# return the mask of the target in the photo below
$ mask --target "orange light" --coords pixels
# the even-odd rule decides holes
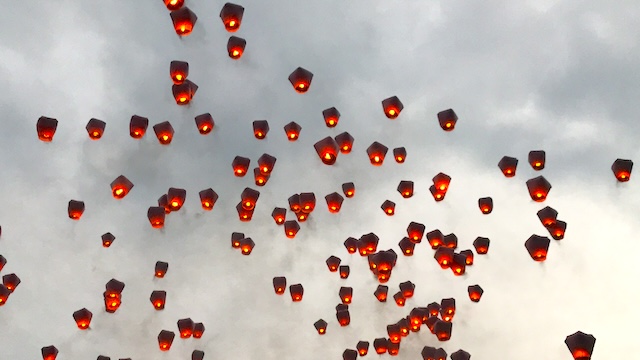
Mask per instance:
[[[402,162],[404,160],[402,156],[398,156],[397,158],[396,156],[396,161],[398,162]]]
[[[162,137],[163,141],[167,141],[169,138],[169,136],[167,135],[163,135]]]
[[[260,138],[263,137],[263,133],[262,132],[258,132],[257,131],[256,136]]]
[[[447,122],[445,126],[448,128],[449,128],[453,125],[449,122]]]
[[[395,109],[389,109],[388,112],[389,115],[394,116],[396,113]]]
[[[230,27],[234,27],[236,26],[236,22],[235,20],[231,20],[231,22],[230,20],[228,24],[229,26]]]
[[[375,157],[374,155],[374,161],[376,162],[380,162],[380,157],[376,155]]]

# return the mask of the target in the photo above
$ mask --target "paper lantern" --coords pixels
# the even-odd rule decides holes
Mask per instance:
[[[156,290],[151,293],[150,297],[150,301],[156,310],[163,310],[165,306],[166,302],[166,291],[162,291]]]
[[[326,126],[330,128],[337,126],[340,116],[340,112],[334,107],[330,107],[332,108],[325,109],[322,113]]]
[[[245,234],[243,233],[237,232],[233,232],[231,235],[231,247],[235,249],[240,248],[241,240],[245,238]]]
[[[244,11],[244,7],[236,4],[230,3],[225,3],[219,15],[225,27],[226,31],[231,32],[237,32],[240,26],[243,16]]]
[[[367,149],[367,154],[369,158],[372,165],[376,166],[380,166],[382,165],[387,152],[388,148],[382,144],[376,141],[371,144]]]
[[[386,215],[391,216],[395,214],[395,203],[389,200],[385,200],[381,206],[381,208],[385,213]]]
[[[111,245],[115,239],[115,236],[110,233],[106,233],[101,236],[101,239],[103,247],[107,248],[111,246]],[[0,265],[0,271],[2,267]]]
[[[213,189],[209,188],[199,192],[199,196],[202,208],[206,211],[211,211],[213,208],[218,199],[218,195]]]
[[[41,352],[43,359],[44,360],[55,360],[58,354],[58,350],[55,346],[51,345],[49,346],[43,347],[41,348]]]
[[[530,151],[528,155],[528,161],[534,170],[538,171],[544,169],[545,165],[545,161],[546,155],[545,151],[541,150],[537,150],[533,151]]]
[[[491,197],[483,197],[485,198],[480,198],[478,201],[478,205],[480,209],[483,214],[489,214],[492,212],[493,208],[493,201]]]
[[[195,120],[196,126],[200,134],[205,135],[210,133],[214,127],[215,126],[214,121],[211,114],[209,113],[205,113],[195,117]]]
[[[141,139],[145,134],[148,127],[149,122],[148,118],[139,116],[137,115],[133,115],[130,120],[129,131],[130,129],[130,136],[135,139]]]
[[[340,210],[344,199],[339,193],[335,192],[332,193],[325,196],[325,198],[329,212],[332,213],[338,213]]]
[[[292,72],[288,78],[290,82],[293,86],[296,92],[301,93],[306,93],[308,90],[313,77],[313,74],[309,71],[301,67],[299,67]]]
[[[88,329],[92,318],[92,314],[88,309],[84,308],[73,313],[73,317],[79,329],[84,330]]]
[[[284,208],[277,207],[273,210],[271,215],[277,225],[282,225],[284,222],[286,218],[286,209]]]
[[[404,163],[404,162],[406,159],[406,154],[407,156],[406,149],[403,147],[393,148],[393,154],[395,159],[397,163]]]
[[[538,176],[538,177],[527,180],[526,184],[530,195],[531,199],[537,202],[541,202],[545,201],[552,186],[543,176]]]
[[[165,121],[157,124],[153,126],[154,131],[159,142],[163,145],[167,145],[171,143],[174,134],[174,130],[169,121]]]
[[[294,238],[300,229],[299,223],[294,220],[289,220],[284,222],[284,227],[285,235],[290,239]]]
[[[351,152],[353,146],[354,138],[348,132],[344,132],[339,134],[334,138],[334,139],[338,145],[340,152],[344,154],[347,154]]]
[[[402,253],[406,256],[411,256],[413,255],[416,243],[412,242],[408,237],[404,237],[398,244],[400,248]]]
[[[446,191],[442,191],[437,189],[435,185],[431,185],[429,188],[429,190],[433,197],[436,202],[443,201],[446,194]]]
[[[445,131],[452,131],[455,127],[458,118],[456,114],[453,109],[448,109],[438,113],[437,116],[440,127]]]
[[[518,162],[518,159],[511,157],[505,156],[499,161],[498,166],[502,172],[505,177],[514,177],[516,174],[516,170]]]
[[[477,254],[482,255],[487,254],[489,247],[490,241],[488,238],[484,237],[477,237],[473,243],[474,248],[475,246],[476,252]]]
[[[122,174],[112,181],[110,185],[112,192],[113,197],[117,199],[121,199],[125,197],[129,192],[133,188],[134,184]]]
[[[338,268],[341,262],[341,259],[333,255],[332,255],[325,261],[329,271],[333,272],[337,272],[338,270]]]
[[[294,285],[290,285],[289,289],[291,296],[293,302],[298,302],[302,300],[304,290],[302,285],[300,284],[292,284]]]
[[[357,351],[360,356],[364,356],[367,355],[369,347],[369,345],[370,345],[368,341],[359,341],[356,346]]]
[[[450,339],[452,330],[452,322],[444,321],[439,321],[435,323],[434,329],[435,333],[439,341],[447,341]]]
[[[346,279],[349,277],[350,271],[350,267],[347,265],[342,265],[340,266],[339,267],[339,274],[341,279]]]
[[[401,291],[400,291],[396,293],[395,293],[393,297],[395,301],[398,306],[402,307],[405,305],[406,299]]]
[[[253,209],[249,210],[245,209],[243,206],[242,201],[236,205],[236,210],[238,214],[239,220],[243,222],[247,222],[251,221],[254,211]]]
[[[290,122],[284,126],[284,130],[286,134],[289,141],[296,141],[299,137],[302,127],[295,122]]]
[[[326,333],[327,323],[327,322],[322,319],[320,319],[314,323],[314,326],[318,334],[322,335]]]
[[[345,349],[342,355],[343,359],[344,360],[355,360],[357,359],[358,353],[356,350],[350,349]]]
[[[177,321],[177,325],[179,330],[180,338],[186,339],[187,338],[191,338],[195,324],[191,318],[185,318]]]
[[[464,256],[465,256],[465,263],[467,266],[472,265],[473,265],[474,255],[472,251],[470,250],[464,250],[459,253]]]
[[[454,298],[446,298],[441,300],[440,305],[440,314],[443,321],[447,322],[451,322],[455,314],[456,307],[456,303]]]
[[[239,59],[243,55],[246,45],[246,40],[242,38],[234,36],[231,36],[228,40],[227,45],[227,49],[229,57],[235,60]]]
[[[548,249],[550,242],[550,238],[537,235],[531,235],[525,242],[525,247],[533,260],[536,261],[541,262],[546,260]]]
[[[456,249],[457,248],[458,240],[456,235],[452,233],[451,234],[445,235],[443,238],[442,242],[442,246],[447,247],[452,249]]]
[[[315,208],[316,202],[315,194],[312,192],[303,192],[299,194],[299,196],[301,209],[300,210],[304,213],[308,214],[312,212]]]
[[[340,297],[343,304],[349,304],[352,302],[353,292],[353,288],[351,287],[341,287],[339,291],[339,297]]]
[[[397,190],[401,195],[404,198],[409,198],[413,196],[414,188],[414,183],[415,182],[411,181],[401,180],[397,188]]]
[[[161,351],[168,351],[171,347],[173,341],[175,337],[175,333],[171,331],[166,330],[162,330],[157,337],[159,345]]]
[[[172,85],[172,93],[176,102],[176,104],[181,105],[186,105],[190,103],[198,89],[198,85],[187,79],[182,83],[178,85]]]
[[[392,120],[397,118],[403,109],[403,105],[397,96],[393,96],[382,101],[383,110],[387,118],[392,119]]]
[[[170,14],[176,33],[180,36],[187,36],[191,33],[196,22],[197,18],[196,14],[187,7],[184,6],[179,9],[171,12]]]
[[[545,207],[537,212],[537,215],[544,227],[549,227],[556,223],[558,214],[558,212],[554,209],[548,206]]]
[[[630,160],[620,159],[616,159],[613,164],[611,168],[616,178],[620,182],[626,182],[630,180],[630,177],[633,166],[633,162]]]
[[[55,133],[57,129],[58,119],[41,116],[38,120],[36,126],[37,134],[39,139],[44,142],[51,142]]]
[[[189,66],[188,62],[175,60],[170,62],[170,76],[174,84],[178,85],[184,82],[188,76],[189,72]]]
[[[342,185],[342,189],[345,196],[345,197],[350,198],[354,196],[355,194],[355,187],[354,183],[350,182],[346,183],[343,183]]]
[[[243,209],[248,210],[250,211],[254,209],[258,199],[260,195],[260,192],[256,190],[246,187],[241,194],[241,202]]]
[[[427,239],[429,243],[434,250],[438,249],[442,244],[444,240],[444,236],[440,230],[436,229],[432,231],[431,231],[426,234]]]
[[[280,295],[284,294],[286,287],[286,278],[284,277],[274,277],[273,280],[273,284],[274,290],[276,294]]]
[[[152,227],[155,228],[161,228],[164,226],[165,216],[165,208],[163,207],[159,207],[153,206],[148,208],[148,210],[147,215]]]
[[[410,281],[406,281],[399,284],[399,286],[400,290],[405,298],[409,298],[413,297],[415,288],[415,284],[414,284]]]
[[[277,160],[277,158],[271,155],[264,153],[259,157],[257,161],[259,170],[260,170],[261,174],[266,175],[270,175],[272,171]]]
[[[349,254],[352,254],[356,252],[358,248],[358,240],[352,237],[348,237],[344,242],[343,244],[347,250]]]
[[[417,244],[421,242],[423,236],[426,228],[424,224],[419,223],[411,221],[406,230],[408,236],[411,241]]]
[[[205,330],[203,323],[199,322],[200,323],[195,323],[193,329],[193,338],[194,338],[198,339],[202,337]]]
[[[252,124],[254,135],[257,139],[264,139],[268,133],[269,129],[268,121],[266,120],[254,120]]]
[[[584,333],[580,331],[566,337],[565,342],[566,345],[575,360],[590,360],[592,355],[596,339],[593,335]]]
[[[375,340],[374,338],[373,346],[377,354],[383,354],[387,352],[388,344],[389,342],[387,338],[376,338]]]
[[[380,302],[386,302],[388,293],[388,287],[384,285],[378,285],[377,289],[375,290],[374,295],[378,300]]]
[[[68,204],[68,217],[74,220],[79,220],[84,212],[85,208],[85,205],[83,201],[71,200],[70,200]]]
[[[336,162],[339,150],[339,145],[332,137],[328,136],[314,144],[314,148],[317,154],[321,160],[325,165],[332,165]]]
[[[90,119],[86,126],[86,129],[88,133],[90,139],[95,140],[97,140],[101,138],[104,133],[105,128],[107,124],[103,121],[95,118],[91,118],[93,119]]]
[[[204,352],[200,350],[194,350],[192,353],[191,360],[203,360],[204,358]]]
[[[172,187],[168,189],[167,196],[169,206],[173,212],[180,210],[184,204],[186,197],[186,190],[184,189]]]
[[[484,291],[483,290],[480,286],[476,284],[477,285],[472,285],[468,286],[468,293],[469,297],[472,302],[479,302]]]
[[[547,227],[547,229],[554,240],[562,240],[564,237],[567,225],[567,223],[563,221],[559,220],[557,220],[554,224]]]
[[[232,162],[232,167],[234,171],[234,175],[238,177],[244,177],[246,174],[248,170],[250,163],[250,159],[245,157],[240,156],[236,156]]]
[[[166,262],[161,261],[157,261],[155,265],[155,277],[160,278],[164,278],[168,269],[169,264]]]
[[[439,247],[436,251],[434,255],[434,259],[438,262],[442,269],[446,269],[449,268],[453,260],[453,256],[454,252],[453,249],[446,247]]]

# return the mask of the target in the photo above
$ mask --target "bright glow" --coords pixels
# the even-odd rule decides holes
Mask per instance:
[[[234,57],[238,57],[240,55],[240,51],[237,50],[233,50],[232,52],[232,56]]]
[[[183,78],[182,74],[176,74],[175,76],[176,80],[181,81]]]
[[[179,206],[180,205],[178,201],[172,201],[171,204],[172,208],[173,206],[174,208]]]
[[[167,141],[169,138],[169,136],[167,135],[162,135],[162,139],[163,141]]]
[[[375,157],[374,155],[374,162],[380,162],[380,157],[376,155]]]
[[[234,27],[236,26],[236,22],[235,20],[231,20],[230,22],[229,20],[229,25],[230,27]]]

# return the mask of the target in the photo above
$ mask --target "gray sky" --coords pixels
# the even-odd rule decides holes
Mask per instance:
[[[337,359],[360,340],[386,336],[386,328],[417,307],[452,296],[458,300],[451,341],[441,343],[424,328],[403,339],[398,359],[416,359],[425,345],[444,348],[449,354],[461,348],[476,358],[569,359],[564,337],[579,330],[597,337],[593,358],[625,356],[634,350],[635,326],[640,319],[635,282],[640,275],[633,254],[638,253],[640,189],[633,173],[629,183],[618,184],[609,168],[616,158],[639,160],[637,110],[640,52],[637,2],[505,1],[326,1],[318,2],[245,0],[245,14],[239,32],[227,33],[218,15],[224,2],[186,1],[199,18],[191,35],[180,40],[161,1],[66,2],[13,2],[0,13],[3,29],[0,38],[0,105],[3,117],[0,133],[0,226],[0,253],[9,260],[0,275],[16,273],[23,281],[0,310],[0,359],[38,359],[41,347],[54,344],[60,351],[59,359],[92,359],[100,355],[135,359],[188,359],[193,349],[204,350],[206,359]],[[477,236],[491,238],[489,254],[478,257],[462,278],[440,269],[424,240],[412,258],[400,255],[388,285],[392,295],[406,279],[416,283],[415,295],[402,309],[391,302],[380,304],[372,295],[378,283],[369,270],[366,258],[348,254],[341,243],[348,237],[373,232],[380,237],[379,250],[396,247],[411,220],[459,237],[459,250],[470,249]],[[300,192],[315,192],[318,206],[293,241],[269,217],[274,206],[287,207],[287,197]],[[549,204],[568,225],[565,240],[552,242],[546,263],[532,262],[523,244],[531,234],[548,235],[535,212]],[[151,229],[145,213],[170,186],[188,190],[184,209],[168,215],[164,230]],[[234,178],[230,163],[236,155],[250,157],[252,170],[263,152],[278,158],[268,185],[257,189],[251,176]],[[170,61],[189,61],[189,79],[200,86],[191,105],[178,107],[171,96]],[[316,141],[345,131],[355,136],[353,153],[339,156],[335,166],[322,165],[312,146]],[[188,317],[206,326],[203,339],[175,340],[169,353],[160,352],[156,338],[161,329],[177,331],[176,320]],[[105,313],[101,292],[112,277],[125,282],[122,307],[114,314]],[[241,224],[234,209],[247,185],[261,192],[252,222]],[[356,197],[345,200],[340,214],[329,214],[323,198],[349,180],[356,184]],[[334,317],[340,285],[354,287],[350,326],[341,328]],[[299,304],[273,293],[271,278],[286,275],[288,284],[303,283],[306,294]],[[541,174],[554,186],[544,204],[531,201],[524,182]],[[308,94],[297,95],[286,78],[298,65],[315,73]],[[34,125],[40,116],[54,117],[60,121],[52,144],[38,141]],[[453,178],[445,200],[436,204],[428,190],[433,176],[442,171]],[[121,202],[111,198],[109,183],[122,173],[136,185]],[[133,114],[150,118],[148,133],[141,141],[128,137],[128,122]],[[257,244],[248,257],[230,248],[230,234],[242,231]],[[375,140],[390,148],[382,167],[370,166],[365,150]],[[246,52],[238,62],[227,57],[226,42],[232,34],[247,39]],[[405,106],[397,120],[387,120],[379,102],[396,94]],[[151,126],[169,120],[176,131],[170,146],[159,145]],[[452,107],[460,117],[454,132],[441,131],[435,114]],[[347,281],[328,271],[324,261],[334,254],[352,269]],[[505,154],[520,159],[516,177],[505,179],[496,165]],[[194,116],[208,112],[214,116],[216,129],[204,137],[196,131]],[[91,117],[107,122],[104,138],[91,142],[84,127]],[[200,208],[198,191],[211,187],[221,196],[212,212]],[[94,313],[90,331],[77,329],[71,314],[84,306]],[[526,161],[529,150],[546,150],[547,166],[542,172],[533,171]],[[68,219],[66,210],[69,199],[84,200],[87,209],[79,222]],[[337,128],[325,128],[321,111],[334,105],[342,114]],[[272,129],[264,141],[254,139],[250,123],[267,118]],[[148,300],[152,290],[167,290],[167,308],[157,313]],[[303,126],[298,142],[287,142],[282,127],[292,120]],[[415,196],[403,200],[395,190],[400,180],[415,181]],[[477,208],[477,198],[493,196],[495,211],[486,217]],[[468,301],[467,285],[479,284],[486,290],[479,304]],[[169,262],[166,278],[153,279],[153,266],[157,260]],[[395,164],[390,150],[401,145],[408,149],[406,163]],[[396,202],[396,215],[388,218],[379,207],[386,199]],[[318,336],[312,324],[322,317],[329,323],[326,336]],[[100,236],[109,231],[117,238],[109,249],[101,247]]]

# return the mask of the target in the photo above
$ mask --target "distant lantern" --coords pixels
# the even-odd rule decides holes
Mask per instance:
[[[327,323],[327,322],[322,319],[320,319],[314,323],[314,326],[318,334],[322,335],[326,333]]]
[[[477,237],[473,243],[474,248],[475,247],[477,255],[478,254],[487,254],[489,247],[490,241],[488,238],[484,237]]]
[[[139,116],[137,115],[133,115],[130,120],[129,131],[130,129],[130,136],[135,139],[139,139],[144,136],[148,127],[149,122],[148,118]]]
[[[173,11],[180,9],[183,5],[184,4],[184,0],[163,0],[168,10]]]
[[[171,208],[169,205],[167,194],[163,194],[158,200],[158,206],[163,208],[165,210],[165,214],[170,214],[171,212]]]
[[[440,314],[442,319],[446,322],[451,322],[455,314],[456,307],[456,303],[454,298],[446,298],[441,300],[440,305]]]
[[[426,228],[424,224],[419,223],[411,221],[406,230],[407,234],[411,241],[417,244],[421,242]]]
[[[442,244],[444,239],[444,236],[440,230],[436,229],[432,231],[431,231],[426,234],[426,237],[429,243],[434,250],[438,249]]]
[[[596,339],[593,335],[584,333],[580,331],[566,337],[565,342],[566,345],[575,360],[590,360],[592,355]]]
[[[239,202],[236,206],[236,210],[238,214],[239,218],[239,220],[243,222],[247,222],[251,221],[254,212],[253,208],[252,210],[247,210],[243,208],[242,202]]]
[[[343,360],[356,360],[358,355],[358,351],[351,349],[345,349],[343,352],[342,356]]]
[[[350,198],[354,196],[355,192],[355,187],[354,183],[350,182],[346,183],[343,183],[342,186],[343,193],[345,194],[345,197]]]
[[[237,249],[235,248],[240,248],[240,241],[245,238],[245,237],[244,233],[237,232],[233,232],[231,235],[231,242],[232,248]]]
[[[177,211],[181,209],[185,201],[186,197],[186,189],[176,188],[170,187],[168,190],[167,195],[169,206],[173,212]]]
[[[288,198],[289,207],[291,211],[295,212],[299,212],[301,208],[300,207],[300,195],[298,194],[294,194]]]
[[[386,215],[390,216],[394,215],[395,211],[395,203],[389,200],[385,200],[381,206],[381,208],[385,213]]]
[[[164,278],[168,269],[169,264],[166,262],[161,261],[157,261],[155,265],[155,277],[160,278]]]
[[[154,131],[159,142],[163,145],[167,145],[171,143],[174,134],[174,130],[169,121],[165,121],[157,124],[153,126]]]
[[[179,36],[187,36],[191,33],[196,22],[197,18],[196,14],[187,7],[184,6],[179,9],[170,13],[171,18],[176,32]]]
[[[427,305],[427,311],[429,315],[429,317],[436,317],[439,315],[440,311],[440,304],[436,302],[433,302]]]
[[[51,142],[55,133],[57,129],[58,119],[41,116],[38,120],[36,126],[37,134],[39,139],[44,142]]]
[[[250,159],[245,157],[240,156],[236,156],[232,162],[232,167],[234,171],[235,176],[240,177],[244,177],[248,171],[248,170],[250,163]]]
[[[472,251],[470,250],[464,250],[460,252],[460,254],[465,256],[465,263],[467,266],[472,265],[473,265],[474,257],[474,255]]]
[[[538,176],[538,177],[527,180],[526,184],[530,195],[531,199],[537,202],[544,202],[548,194],[552,187],[550,183],[542,176]]]
[[[361,256],[365,256],[369,254],[373,254],[376,252],[378,243],[379,242],[379,238],[376,234],[372,233],[368,233],[361,236],[358,242],[358,249],[361,255]]]
[[[284,130],[286,134],[289,141],[295,141],[299,138],[302,127],[295,122],[292,121],[284,126]]]
[[[401,180],[397,188],[397,190],[401,195],[404,198],[409,198],[413,196],[414,188],[414,183],[413,181]]]
[[[239,59],[243,55],[246,45],[246,40],[242,38],[235,36],[231,36],[228,40],[227,45],[227,49],[229,57],[235,60]]]
[[[272,171],[277,160],[277,158],[271,155],[265,153],[259,157],[257,161],[259,170],[260,170],[261,174],[265,175],[269,175]]]
[[[286,237],[291,239],[295,237],[298,232],[300,228],[300,227],[297,221],[293,220],[289,220],[284,222],[284,229]]]
[[[392,119],[396,119],[400,113],[403,109],[403,105],[397,96],[393,96],[382,101],[383,110],[387,118]]]
[[[558,212],[554,209],[548,206],[545,207],[537,212],[537,215],[543,225],[543,226],[548,227],[554,225],[557,220],[557,218]]]
[[[152,227],[155,228],[161,228],[164,226],[165,216],[165,208],[163,207],[151,206],[148,210],[147,215]]]
[[[268,121],[266,120],[254,120],[252,124],[254,134],[255,138],[260,139],[264,139],[268,133],[269,129]]]
[[[198,89],[198,85],[187,79],[182,84],[176,85],[172,85],[172,93],[177,104],[180,105],[186,105],[190,103]]]
[[[453,261],[453,257],[454,253],[453,249],[446,247],[439,247],[436,251],[434,255],[434,259],[438,262],[442,269],[446,269],[450,267],[450,266]]]
[[[175,337],[175,333],[171,331],[166,330],[162,330],[157,337],[158,339],[159,346],[161,351],[168,351],[170,348]]]
[[[115,279],[110,279],[105,285],[105,295],[111,298],[120,296],[123,291],[125,287],[124,283]]]
[[[260,168],[256,167],[253,171],[254,175],[254,182],[256,186],[265,186],[268,181],[270,177],[270,175],[269,174],[265,175],[260,172]]]
[[[88,309],[84,308],[73,313],[73,317],[79,329],[84,330],[88,329],[92,318],[92,313]]]
[[[340,152],[344,154],[347,154],[351,152],[353,146],[354,138],[348,132],[344,132],[339,134],[334,138],[339,147]]]
[[[329,212],[332,213],[337,213],[340,211],[344,198],[339,193],[335,192],[332,193],[325,196],[325,198]]]
[[[633,161],[629,160],[621,159],[616,159],[613,164],[611,168],[616,178],[620,182],[625,182],[629,181],[631,173],[633,166]]]
[[[83,201],[71,200],[70,200],[68,204],[68,217],[74,220],[79,220],[82,215],[83,214],[85,209],[85,205]]]
[[[193,338],[194,338],[198,339],[202,337],[205,330],[204,324],[200,322],[196,323],[195,322],[193,329]]]
[[[446,360],[447,358],[447,352],[442,348],[438,348],[435,350],[435,354],[434,356],[435,360]]]
[[[533,150],[529,152],[528,157],[528,161],[534,170],[538,171],[544,169],[545,165],[546,155],[545,151],[541,150]]]
[[[376,141],[371,144],[367,149],[367,154],[369,158],[372,165],[378,166],[382,165],[388,149],[386,146]]]
[[[438,191],[441,191],[446,192],[448,189],[450,185],[451,179],[451,177],[441,172],[434,176],[432,180],[435,187]]]
[[[399,353],[400,347],[400,343],[394,343],[396,344],[390,343],[387,350],[389,355],[393,356],[397,356]]]
[[[293,284],[289,286],[289,290],[291,295],[292,301],[297,302],[301,301],[303,297],[303,294],[304,290],[302,285],[300,284]]]
[[[454,253],[453,260],[450,266],[450,268],[456,277],[457,276],[461,276],[465,274],[466,266],[466,256],[458,253]]]
[[[401,340],[402,336],[400,327],[398,323],[394,323],[396,324],[390,324],[386,326],[388,337],[389,335],[389,342],[392,343],[399,343]]]
[[[332,107],[327,109],[323,110],[322,114],[326,125],[327,127],[331,128],[335,127],[338,123],[340,116],[340,112],[334,107]]]
[[[556,240],[562,240],[564,237],[567,225],[567,223],[563,221],[559,220],[557,220],[554,224],[547,227],[547,229],[552,237]]]
[[[531,235],[525,243],[525,247],[533,260],[541,262],[546,260],[548,250],[550,242],[550,238],[537,235]]]
[[[6,265],[7,261],[5,257],[1,255],[0,256],[0,271],[2,271],[3,267]]]
[[[346,279],[349,277],[350,271],[350,267],[347,265],[342,265],[340,266],[339,267],[339,274],[341,279]]]
[[[412,242],[408,237],[404,237],[398,244],[398,245],[402,252],[405,256],[411,256],[413,255],[416,243]]]
[[[434,326],[434,330],[438,340],[443,341],[447,341],[449,340],[451,336],[453,322],[443,321],[438,321]]]
[[[200,350],[194,350],[192,353],[192,355],[191,360],[203,360],[204,356],[204,352]]]
[[[316,204],[316,200],[315,195],[313,192],[303,192],[299,194],[300,203],[301,207],[301,211],[305,213],[311,213],[314,209]]]
[[[452,360],[470,360],[471,356],[469,353],[461,349],[455,352],[450,355],[451,359]]]
[[[43,359],[44,360],[55,360],[58,354],[58,350],[55,346],[51,345],[49,346],[43,347],[41,348],[41,352]]]
[[[332,165],[336,162],[339,150],[338,144],[332,137],[328,136],[313,144],[317,154],[323,163],[327,165]]]
[[[301,93],[306,93],[308,90],[313,77],[313,73],[301,67],[299,67],[291,73],[288,78],[290,82],[293,86],[296,92]]]
[[[200,134],[205,135],[211,132],[214,127],[214,119],[213,119],[211,114],[209,113],[205,113],[195,117],[195,120],[196,126]]]
[[[12,293],[17,287],[21,282],[20,278],[14,273],[10,273],[12,274],[7,274],[2,277],[2,282],[5,287]]]
[[[255,207],[258,199],[260,195],[260,192],[256,190],[246,187],[241,194],[241,199],[242,207],[246,210],[253,210]]]
[[[516,175],[516,171],[518,162],[518,159],[511,157],[505,156],[499,161],[498,166],[506,178],[507,177],[513,177]]]
[[[383,354],[387,352],[388,344],[388,339],[386,338],[376,338],[375,340],[374,338],[373,346],[377,354]]]
[[[386,302],[388,293],[388,287],[384,285],[378,285],[377,289],[375,290],[374,295],[380,303],[381,302]]]
[[[359,341],[356,346],[357,351],[360,356],[364,356],[367,355],[369,347],[369,345],[370,345],[368,341]]]
[[[286,278],[284,277],[274,277],[273,280],[273,284],[274,290],[276,294],[280,295],[284,294],[286,287]]]
[[[244,255],[250,255],[252,251],[255,246],[255,242],[250,238],[248,237],[241,240],[240,241],[240,245],[241,253]]]
[[[492,212],[493,208],[493,201],[491,197],[483,197],[485,198],[481,198],[478,200],[478,204],[480,209],[483,214],[489,214]]]
[[[394,295],[393,297],[395,301],[398,306],[402,307],[405,305],[406,299],[401,291],[400,291],[395,294]]]
[[[433,196],[435,201],[438,202],[444,200],[445,194],[446,196],[446,191],[442,191],[437,189],[434,185],[429,186],[429,190],[432,195]]]
[[[415,288],[415,284],[410,281],[406,281],[399,284],[399,286],[400,290],[405,298],[409,298],[413,297]]]
[[[338,270],[338,268],[341,262],[341,259],[333,255],[332,255],[325,261],[329,271],[333,272],[337,272]]]
[[[201,204],[203,210],[209,211],[213,209],[214,206],[218,199],[218,195],[213,189],[209,188],[199,192],[199,196]]]
[[[479,302],[484,291],[480,286],[481,285],[471,285],[469,286],[468,287],[468,291],[469,297],[472,302]]]
[[[152,292],[150,297],[150,301],[156,310],[163,310],[165,306],[166,302],[166,291],[161,291],[157,290]]]
[[[188,62],[175,60],[170,62],[170,76],[174,84],[178,85],[184,82],[188,76],[189,72],[189,66]]]
[[[408,335],[410,332],[410,323],[408,319],[406,318],[401,318],[398,322],[398,324],[400,327],[401,336],[404,337],[408,336]]]
[[[93,119],[90,119],[86,126],[86,129],[91,140],[97,140],[101,138],[104,133],[106,125],[107,124],[103,121],[95,118],[91,118]]]
[[[222,20],[226,30],[229,32],[237,32],[240,26],[243,16],[244,11],[244,7],[236,4],[230,3],[225,3],[220,13],[220,17]]]
[[[356,239],[352,237],[348,237],[344,242],[343,244],[347,250],[349,254],[352,254],[356,252],[357,250],[357,239]]]
[[[423,360],[437,360],[435,356],[436,349],[435,347],[425,346],[424,346],[421,352],[421,357],[422,355]],[[447,359],[442,359],[445,360]]]
[[[448,109],[443,111],[442,111],[437,114],[438,121],[441,128],[446,131],[452,131],[455,127],[458,118],[456,114],[453,109]]]
[[[125,197],[129,192],[133,188],[134,184],[122,174],[112,181],[110,185],[112,192],[113,197],[117,199],[121,199]]]
[[[457,248],[458,240],[456,235],[452,233],[451,234],[445,235],[443,238],[442,246],[447,247],[452,249],[456,249]]]
[[[349,304],[352,302],[353,294],[353,288],[351,287],[341,287],[339,290],[339,296],[343,304]]]
[[[177,325],[179,330],[180,337],[184,339],[189,338],[193,335],[193,329],[195,325],[195,324],[191,318],[185,318],[177,321]]]
[[[404,163],[405,160],[407,155],[406,150],[404,147],[393,148],[393,154],[395,159],[397,163]]]

